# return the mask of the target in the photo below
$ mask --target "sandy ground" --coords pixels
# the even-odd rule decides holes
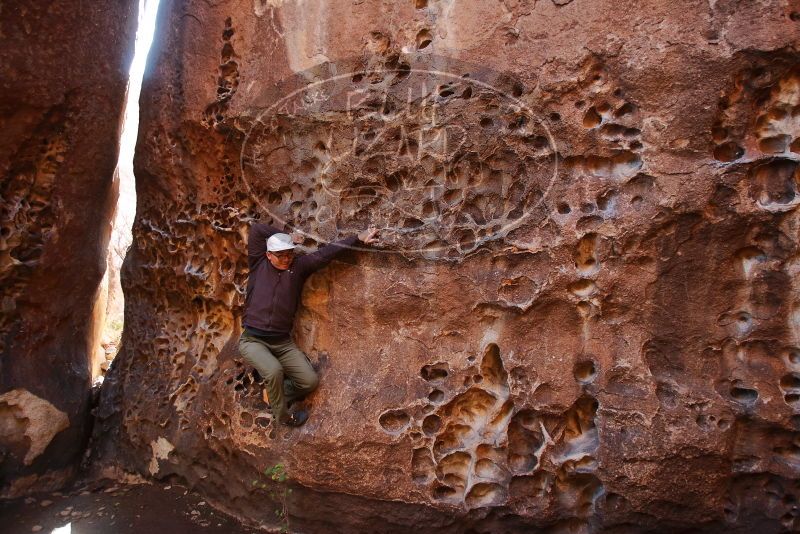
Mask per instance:
[[[0,502],[0,532],[11,534],[38,532],[50,534],[57,528],[55,534],[121,534],[146,533],[150,534],[217,533],[254,533],[263,532],[245,527],[232,518],[212,509],[201,497],[177,485],[155,485],[147,484],[127,485],[108,480],[104,480],[81,485],[69,491],[40,494],[23,499]]]

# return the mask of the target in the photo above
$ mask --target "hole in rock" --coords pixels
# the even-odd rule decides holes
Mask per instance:
[[[744,154],[744,149],[734,142],[727,142],[714,147],[713,155],[716,160],[723,162],[731,162],[741,158]]]
[[[432,41],[432,35],[428,30],[424,29],[417,33],[416,39],[417,49],[423,49],[430,45]]]
[[[435,389],[428,394],[428,399],[432,402],[437,403],[441,402],[444,398],[444,394],[441,390]]]
[[[454,94],[454,90],[453,89],[449,87],[445,87],[439,92],[439,96],[442,98],[446,98],[453,95]]]
[[[762,139],[758,142],[759,150],[765,153],[771,154],[782,153],[788,148],[791,140],[791,136],[785,135],[780,135]]]
[[[791,390],[800,389],[800,374],[792,373],[783,376],[780,380],[780,385],[781,389],[786,390]]]
[[[472,427],[466,424],[450,423],[438,437],[434,444],[433,451],[437,456],[444,455],[450,452],[463,447],[467,439],[472,433]]]
[[[615,118],[620,118],[632,114],[636,111],[636,107],[630,103],[625,103],[616,110],[613,114]]]
[[[442,380],[448,376],[448,372],[449,366],[443,362],[438,362],[433,364],[429,364],[422,367],[420,374],[423,379],[430,382],[434,382]]]
[[[432,480],[434,475],[435,467],[431,453],[427,448],[419,448],[413,450],[412,457],[412,477],[415,482],[420,483],[426,483]]]
[[[785,357],[788,364],[793,366],[800,364],[800,349],[796,348],[788,348],[785,353]]]
[[[614,207],[614,202],[617,197],[617,193],[612,189],[608,191],[597,197],[597,208],[601,211],[605,211]]]
[[[796,162],[784,160],[773,160],[759,166],[750,171],[751,194],[760,206],[768,209],[773,208],[779,209],[794,202],[797,196],[797,182],[798,166]]]
[[[428,416],[424,419],[422,424],[422,428],[425,433],[430,436],[435,434],[441,427],[441,418],[434,414]]]
[[[379,423],[387,432],[396,433],[400,432],[408,426],[410,418],[406,412],[402,410],[390,410],[381,415],[379,419]]]
[[[507,376],[500,353],[498,345],[490,343],[486,348],[481,364],[481,375],[476,375],[475,380],[477,383],[482,381],[477,379],[481,376],[486,380],[486,386],[493,388],[498,388],[502,390],[507,390]]]
[[[757,399],[759,395],[755,389],[748,388],[740,386],[733,386],[730,391],[730,395],[734,400],[743,404],[753,404]]]
[[[524,473],[532,471],[538,463],[537,453],[545,441],[541,431],[541,427],[536,413],[530,410],[523,410],[513,417],[508,428],[508,465],[515,473]]]
[[[800,407],[800,394],[796,393],[787,393],[784,397],[785,402],[791,406],[796,407],[794,408]]]
[[[506,498],[506,493],[503,487],[496,483],[482,482],[472,486],[466,498],[466,503],[470,508],[490,506],[503,502]]]
[[[259,417],[255,419],[255,422],[259,427],[264,428],[268,427],[270,423],[270,418],[266,417]]]
[[[133,172],[133,159],[139,124],[139,99],[147,57],[152,41],[159,0],[140,0],[134,56],[130,68],[124,113],[119,144],[119,155],[113,178],[113,187],[117,192],[116,206],[111,221],[111,230],[105,258],[106,269],[94,305],[95,310],[90,351],[92,379],[100,383],[117,352],[122,337],[124,313],[124,297],[120,280],[120,269],[132,241],[132,227],[136,209],[135,179]]]
[[[503,469],[490,459],[486,458],[482,458],[475,463],[475,473],[480,477],[486,479],[498,479],[503,477],[504,473]]]
[[[590,296],[595,293],[597,289],[596,285],[592,280],[583,279],[572,283],[568,286],[568,290],[573,294],[578,297],[584,298]]]
[[[580,383],[586,384],[590,383],[595,379],[597,371],[594,362],[590,360],[576,362],[574,369],[574,378]]]
[[[435,499],[440,500],[445,500],[453,498],[456,494],[456,490],[448,486],[440,485],[433,489],[433,495]]]
[[[596,251],[598,244],[598,235],[594,233],[588,233],[580,239],[575,251],[574,258],[576,269],[584,275],[589,275],[593,274],[599,270],[599,263],[596,255]]]
[[[588,128],[592,128],[596,127],[600,125],[602,121],[600,114],[596,111],[595,107],[591,107],[585,112],[583,119],[583,123],[584,127]]]
[[[438,462],[437,469],[437,476],[451,487],[456,488],[463,491],[469,474],[470,465],[472,461],[472,457],[467,453],[462,451],[458,451],[444,457]]]

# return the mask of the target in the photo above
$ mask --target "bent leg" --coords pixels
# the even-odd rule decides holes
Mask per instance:
[[[260,375],[265,379],[271,410],[276,421],[282,421],[286,416],[286,402],[284,388],[284,371],[282,365],[265,344],[254,338],[242,335],[239,341],[239,350],[242,357],[257,369]]]
[[[285,391],[284,393],[288,401],[303,397],[316,389],[319,382],[318,376],[305,354],[298,348],[292,340],[285,343],[271,345],[271,349],[279,361],[283,368],[286,379]]]

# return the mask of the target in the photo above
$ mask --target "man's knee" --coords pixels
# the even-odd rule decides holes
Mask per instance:
[[[319,383],[319,378],[316,372],[309,363],[300,373],[293,378],[297,391],[305,395],[315,390]]]
[[[283,380],[283,369],[280,363],[267,349],[256,342],[244,343],[240,343],[240,353],[258,372],[262,377],[269,382]]]
[[[267,382],[277,382],[282,383],[284,378],[284,370],[278,361],[263,361],[257,368],[258,371]]]
[[[319,384],[319,377],[315,370],[311,366],[304,379],[303,389],[308,393],[315,390]]]

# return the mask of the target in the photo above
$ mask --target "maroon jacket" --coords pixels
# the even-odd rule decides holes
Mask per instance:
[[[326,265],[339,253],[358,242],[358,238],[354,236],[323,246],[313,253],[295,257],[289,269],[280,271],[270,263],[265,254],[267,250],[266,241],[268,237],[281,231],[271,226],[261,223],[254,223],[250,226],[248,240],[248,250],[249,274],[246,295],[243,325],[258,330],[272,333],[289,334],[292,329],[294,317],[304,282],[312,273]]]

